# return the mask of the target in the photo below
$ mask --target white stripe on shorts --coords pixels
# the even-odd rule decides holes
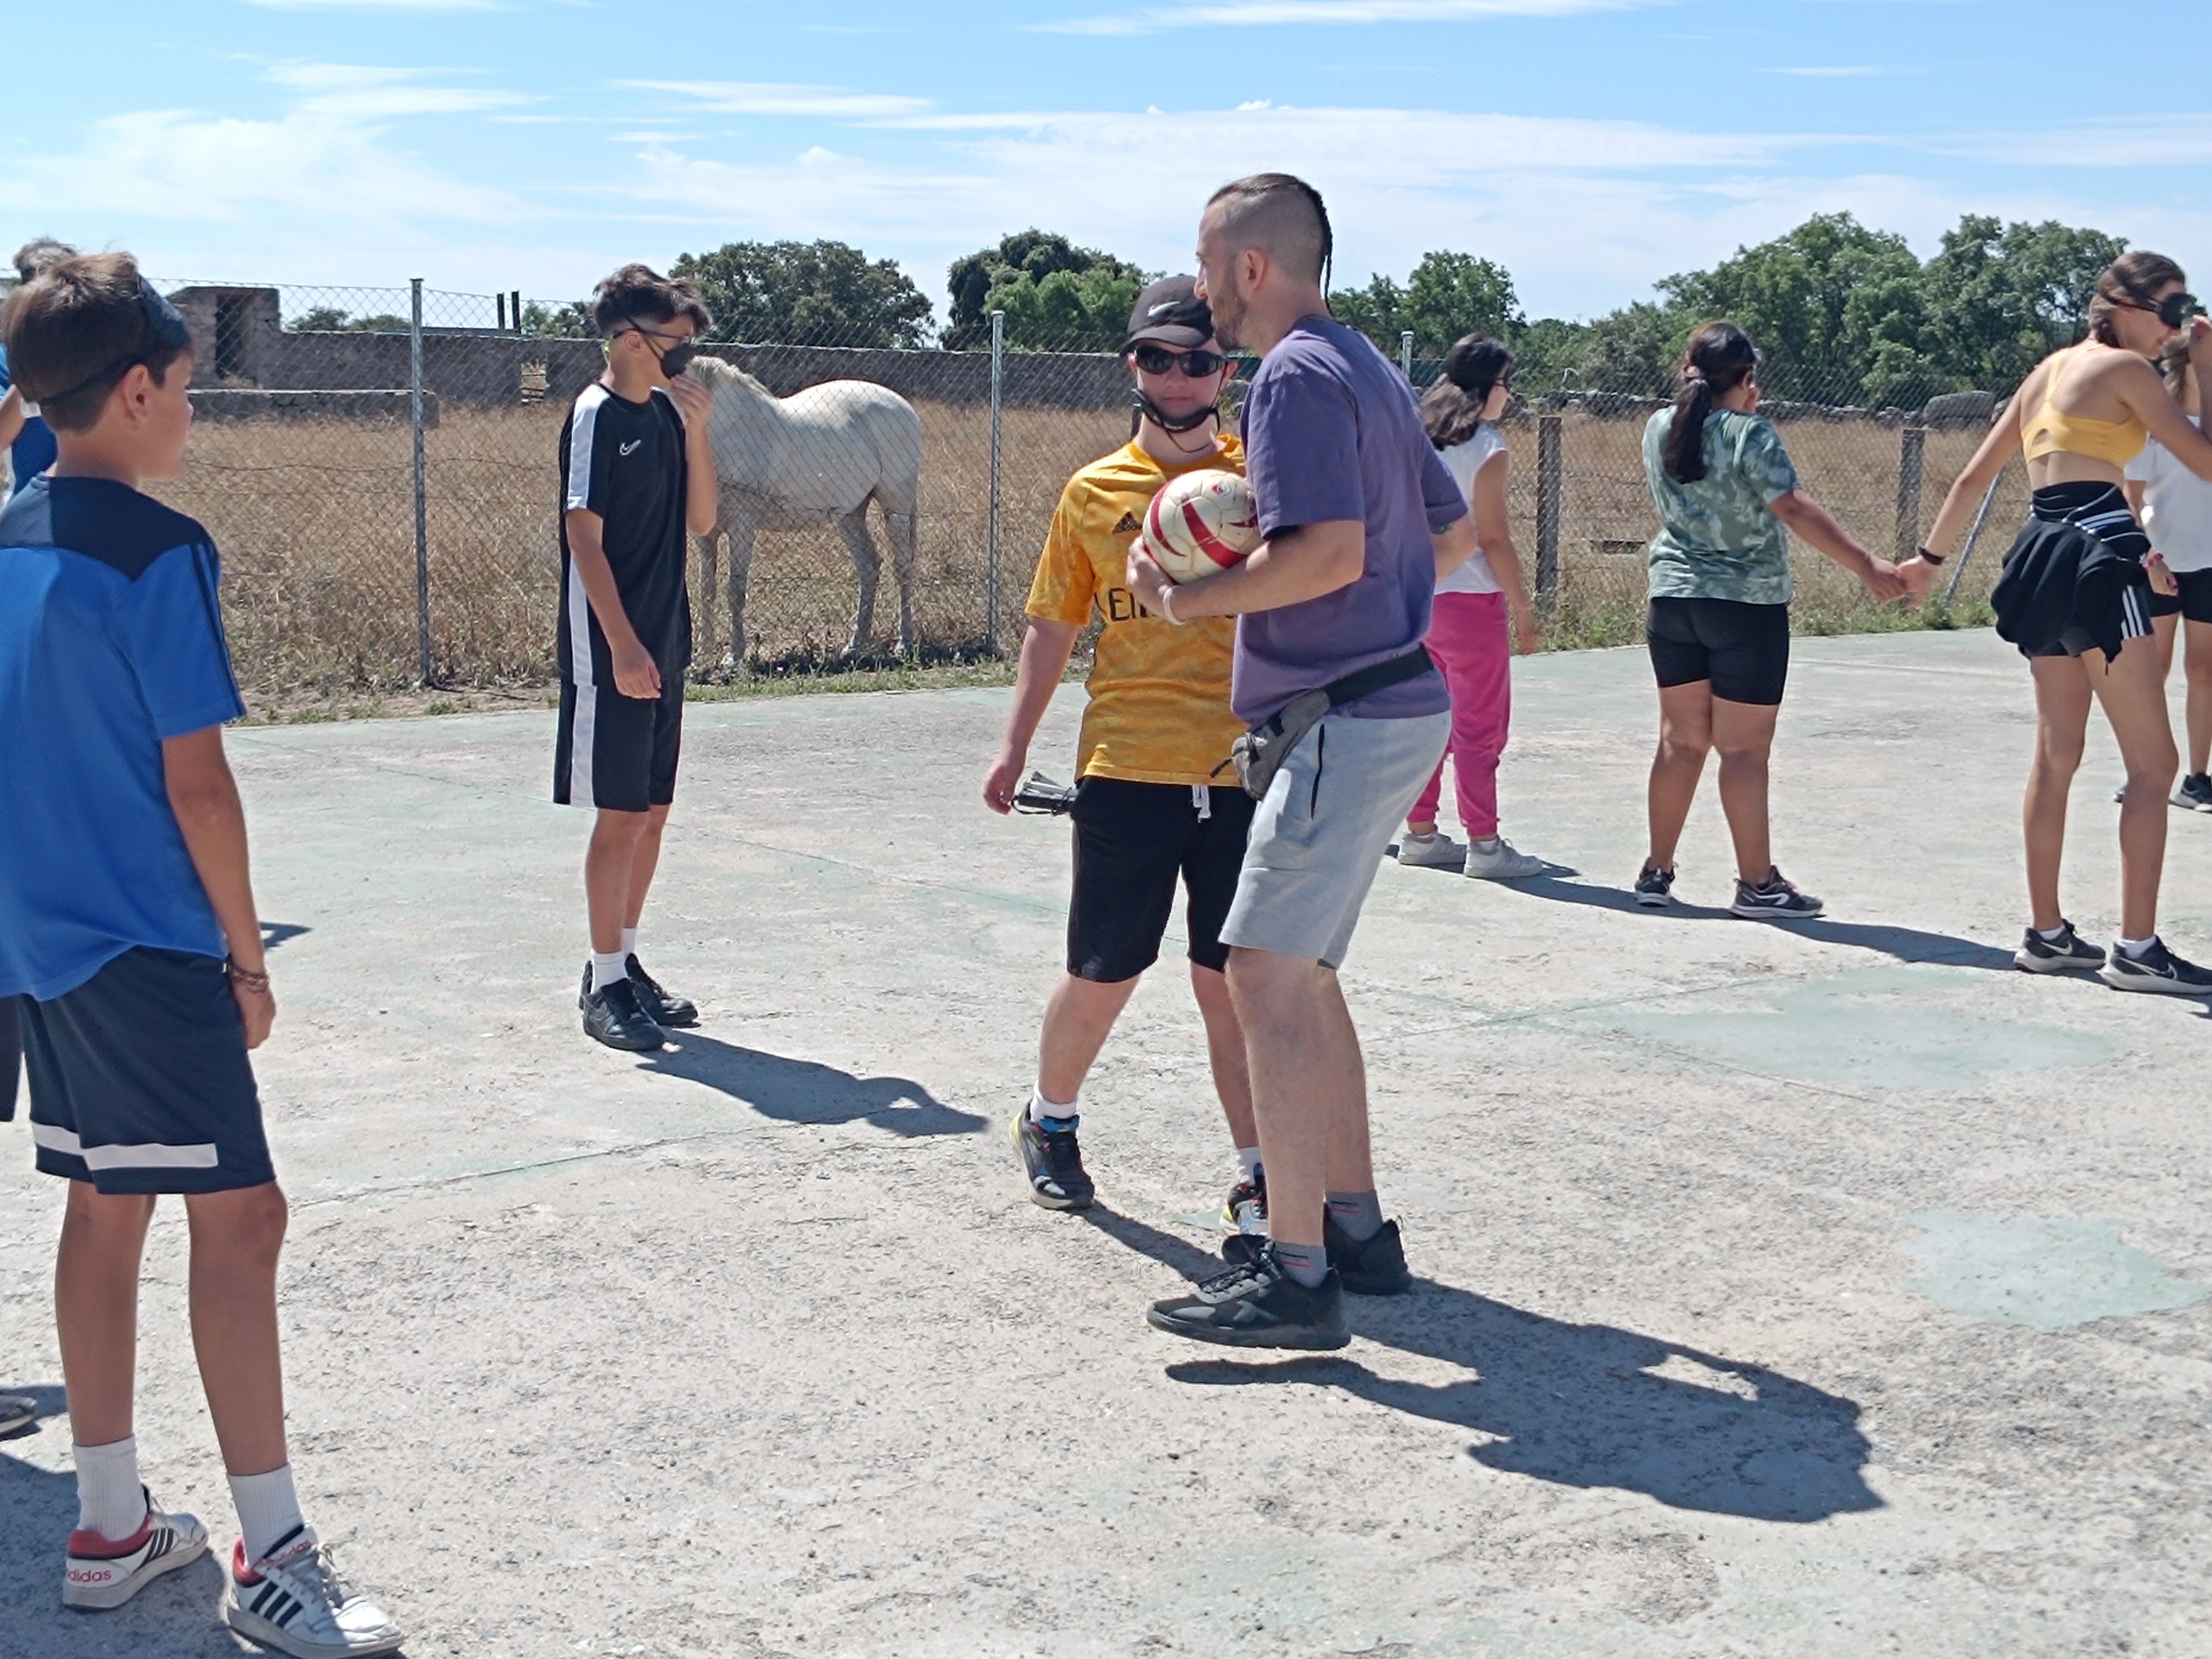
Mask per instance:
[[[571,724],[571,757],[569,777],[569,801],[574,806],[597,805],[593,793],[593,757],[596,732],[596,686],[586,680],[575,683],[573,719]]]
[[[34,1121],[32,1126],[35,1142],[46,1149],[80,1158],[92,1170],[137,1169],[215,1169],[218,1167],[217,1148],[212,1144],[175,1146],[149,1143],[83,1147],[76,1133],[54,1126]]]

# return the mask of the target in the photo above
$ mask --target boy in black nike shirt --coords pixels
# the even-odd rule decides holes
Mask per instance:
[[[598,809],[584,868],[592,952],[580,997],[586,1033],[613,1048],[641,1051],[660,1048],[667,1028],[696,1024],[694,1005],[665,991],[641,969],[635,953],[636,930],[657,863],[678,767],[685,672],[693,643],[686,581],[687,534],[706,534],[716,518],[717,485],[708,432],[709,392],[680,374],[710,315],[694,286],[630,264],[601,282],[594,295],[594,319],[606,343],[607,372],[579,396],[561,433],[562,572],[557,654],[562,688],[554,784],[555,801]]]

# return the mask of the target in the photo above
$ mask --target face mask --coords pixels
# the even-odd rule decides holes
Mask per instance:
[[[633,318],[628,323],[629,331],[637,333],[645,343],[647,350],[654,356],[657,365],[665,377],[673,379],[681,374],[685,367],[698,356],[699,347],[695,339],[682,340],[663,350],[656,349],[654,331]]]

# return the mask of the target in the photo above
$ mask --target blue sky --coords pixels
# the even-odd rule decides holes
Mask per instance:
[[[0,244],[36,233],[133,250],[165,276],[387,285],[420,274],[435,289],[579,295],[611,264],[748,239],[836,237],[900,262],[940,306],[950,258],[1033,222],[1158,268],[1186,269],[1198,205],[1226,177],[1271,166],[1304,173],[1328,196],[1338,222],[1340,278],[1405,272],[1425,249],[1463,248],[1504,262],[1532,314],[1593,315],[1821,210],[1848,210],[1929,251],[1964,210],[2094,225],[2212,270],[2212,119],[2197,80],[2170,67],[2180,14],[2153,6],[1997,0],[1027,0],[1022,4],[614,5],[532,0],[112,0],[40,15],[48,46],[11,76],[0,157]],[[130,49],[62,49],[76,20]],[[2069,57],[2113,50],[2136,52],[2069,82]]]

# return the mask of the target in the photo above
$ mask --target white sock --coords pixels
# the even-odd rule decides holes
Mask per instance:
[[[305,1521],[295,1491],[291,1465],[288,1464],[259,1474],[228,1476],[248,1561],[258,1560]]]
[[[638,927],[625,927],[622,932],[621,951],[625,960],[636,951]]]
[[[2118,944],[2121,950],[2130,957],[2140,958],[2157,942],[2157,934],[2142,939],[2119,939]]]
[[[2062,922],[2058,927],[2049,930],[2039,929],[2034,930],[2039,937],[2047,943],[2056,943],[2067,933],[2068,924]]]
[[[1242,1179],[1247,1182],[1255,1182],[1262,1167],[1261,1149],[1255,1147],[1237,1147],[1236,1152]]]
[[[1473,844],[1477,849],[1486,853],[1495,851],[1498,846],[1499,837],[1496,836],[1485,838],[1474,838]]]
[[[1040,1121],[1047,1118],[1063,1121],[1075,1118],[1079,1115],[1077,1101],[1073,1100],[1063,1104],[1048,1101],[1042,1094],[1041,1090],[1033,1086],[1032,1098],[1028,1109],[1031,1121]]]
[[[73,1450],[80,1504],[79,1527],[118,1542],[135,1534],[145,1520],[147,1507],[137,1462],[135,1436],[97,1446],[74,1445]]]
[[[604,953],[594,951],[592,957],[592,990],[596,993],[611,981],[627,979],[626,952]]]

